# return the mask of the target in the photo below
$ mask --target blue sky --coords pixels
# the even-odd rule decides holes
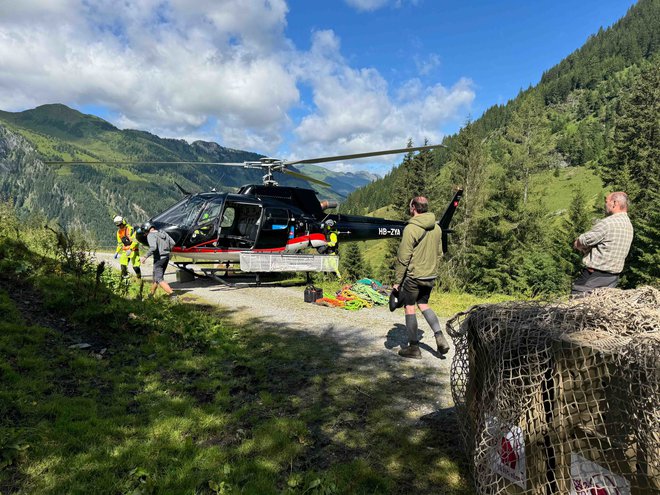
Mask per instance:
[[[508,102],[522,88],[536,84],[544,72],[583,44],[591,34],[618,21],[635,2],[628,0],[533,1],[329,0],[101,0],[0,0],[0,110],[19,111],[55,101],[104,117],[119,127],[144,129],[164,137],[210,140],[229,147],[292,159],[403,147],[410,137],[419,145],[426,137],[433,143],[458,130],[469,116],[476,120],[489,106]],[[369,170],[383,174],[401,157],[332,164],[328,168]]]

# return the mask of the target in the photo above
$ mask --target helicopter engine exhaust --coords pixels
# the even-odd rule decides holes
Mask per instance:
[[[338,203],[336,201],[322,200],[324,201],[320,201],[320,203],[321,209],[325,211],[325,210],[338,207]]]

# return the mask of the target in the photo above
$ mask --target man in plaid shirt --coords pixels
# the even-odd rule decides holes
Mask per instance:
[[[581,275],[575,281],[572,288],[572,295],[584,294],[600,287],[616,287],[633,239],[633,227],[627,214],[628,206],[628,195],[624,192],[614,192],[605,197],[605,208],[608,216],[601,220],[588,232],[581,235],[575,240],[573,247],[584,254],[583,261],[585,267]]]

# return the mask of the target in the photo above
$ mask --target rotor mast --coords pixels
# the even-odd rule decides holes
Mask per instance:
[[[262,177],[263,185],[268,186],[278,186],[278,182],[274,179],[273,174],[274,171],[283,171],[282,160],[266,157],[260,158],[260,167],[264,169],[267,173]]]

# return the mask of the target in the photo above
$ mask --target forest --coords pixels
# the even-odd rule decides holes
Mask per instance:
[[[385,177],[351,194],[342,209],[347,213],[364,214],[375,211],[389,211],[393,217],[406,219],[409,199],[417,195],[428,196],[437,215],[441,214],[455,187],[463,187],[465,196],[456,216],[450,250],[441,263],[439,290],[459,290],[478,294],[501,293],[532,297],[568,293],[571,281],[581,268],[581,258],[570,245],[581,232],[588,231],[594,220],[604,217],[603,203],[605,191],[627,191],[632,205],[629,213],[636,233],[621,284],[625,288],[648,284],[657,286],[660,279],[660,201],[658,183],[660,176],[660,56],[658,49],[660,28],[660,1],[643,0],[630,9],[626,16],[610,28],[591,37],[584,46],[544,74],[539,84],[522,91],[506,105],[490,107],[479,120],[466,122],[458,134],[445,138],[445,148],[433,153],[410,154]],[[380,257],[345,246],[350,266],[359,266],[366,258],[381,258],[369,269],[387,280],[392,273],[398,243],[392,240]],[[570,186],[563,186],[571,177],[584,179],[570,181]]]

